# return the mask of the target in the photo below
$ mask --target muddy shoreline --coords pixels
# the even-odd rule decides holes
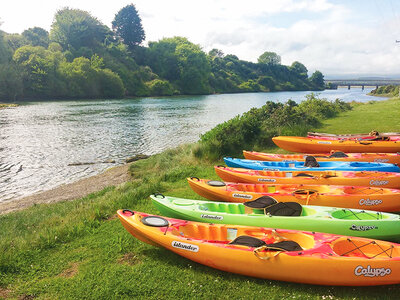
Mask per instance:
[[[81,198],[90,194],[101,190],[109,186],[116,186],[129,180],[131,177],[129,173],[129,169],[130,163],[110,168],[102,173],[70,183],[61,185],[55,188],[45,191],[40,192],[21,198],[4,202],[0,202],[0,215],[24,209],[33,206],[34,204],[53,203]]]

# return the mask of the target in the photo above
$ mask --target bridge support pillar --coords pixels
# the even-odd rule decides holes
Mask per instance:
[[[348,90],[350,90],[351,85],[348,85]]]
[[[364,85],[362,85],[362,90],[364,90]]]
[[[376,85],[376,89],[380,88],[378,87],[380,86]]]

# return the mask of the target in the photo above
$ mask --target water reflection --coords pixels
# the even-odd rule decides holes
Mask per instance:
[[[302,101],[309,92],[279,92],[275,93],[226,94],[222,95],[165,97],[136,99],[63,101],[22,103],[18,108],[0,111],[0,201],[5,201],[54,187],[60,184],[75,181],[80,178],[96,174],[111,166],[106,160],[115,160],[117,164],[122,163],[126,157],[140,153],[153,154],[180,144],[197,141],[200,135],[216,125],[252,108],[261,106],[268,100],[283,102],[291,99],[298,102]],[[380,100],[366,95],[368,91],[340,89],[335,91],[323,91],[320,96],[333,100],[339,98],[348,101],[355,100],[359,101]],[[68,165],[83,162],[93,162],[96,164],[75,166]]]

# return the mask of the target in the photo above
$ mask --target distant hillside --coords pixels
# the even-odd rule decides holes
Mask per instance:
[[[182,37],[165,38],[156,42],[149,42],[147,47],[141,46],[145,36],[138,13],[132,4],[120,9],[113,22],[113,29],[109,28],[87,12],[77,9],[63,8],[56,13],[50,32],[38,27],[30,28],[19,34],[10,34],[0,31],[0,100],[6,101],[22,99],[106,98],[133,96],[153,96],[160,95],[221,93],[296,90],[320,90],[324,88],[323,74],[317,71],[308,78],[306,67],[298,61],[289,66],[280,65],[280,56],[272,52],[266,52],[261,55],[258,63],[244,61],[231,54],[226,55],[216,48],[206,54],[201,47]]]

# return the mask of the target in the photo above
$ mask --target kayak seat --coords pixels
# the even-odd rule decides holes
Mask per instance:
[[[333,153],[328,157],[331,158],[343,158],[348,157],[348,155],[341,151],[337,151]]]
[[[313,156],[306,156],[305,163],[304,162],[304,167],[320,167],[320,166],[315,157]]]
[[[268,196],[263,196],[261,197],[256,199],[256,200],[244,202],[243,204],[248,207],[250,208],[257,209],[264,209],[268,207],[277,203],[278,203],[278,201],[272,197]]]
[[[302,212],[302,206],[295,202],[278,202],[272,197],[268,196],[264,196],[255,200],[242,203],[246,206],[253,209],[264,209],[265,214],[269,214],[273,216],[300,216]]]
[[[305,173],[300,173],[296,175],[294,176],[296,177],[313,177],[315,176]]]
[[[303,250],[302,248],[297,242],[289,240],[286,240],[275,243],[270,244],[266,244],[265,241],[259,239],[254,237],[244,235],[238,237],[229,243],[229,244],[233,245],[237,245],[251,247],[256,248],[264,246],[268,249],[270,250],[283,251],[299,251]]]
[[[240,236],[231,241],[229,244],[234,245],[238,245],[252,247],[256,248],[267,245],[266,244],[265,241],[259,239],[251,236],[241,235],[243,236]]]
[[[279,202],[267,208],[265,208],[265,213],[268,214],[268,213],[273,216],[300,216],[302,212],[302,207],[299,203],[295,202]]]

